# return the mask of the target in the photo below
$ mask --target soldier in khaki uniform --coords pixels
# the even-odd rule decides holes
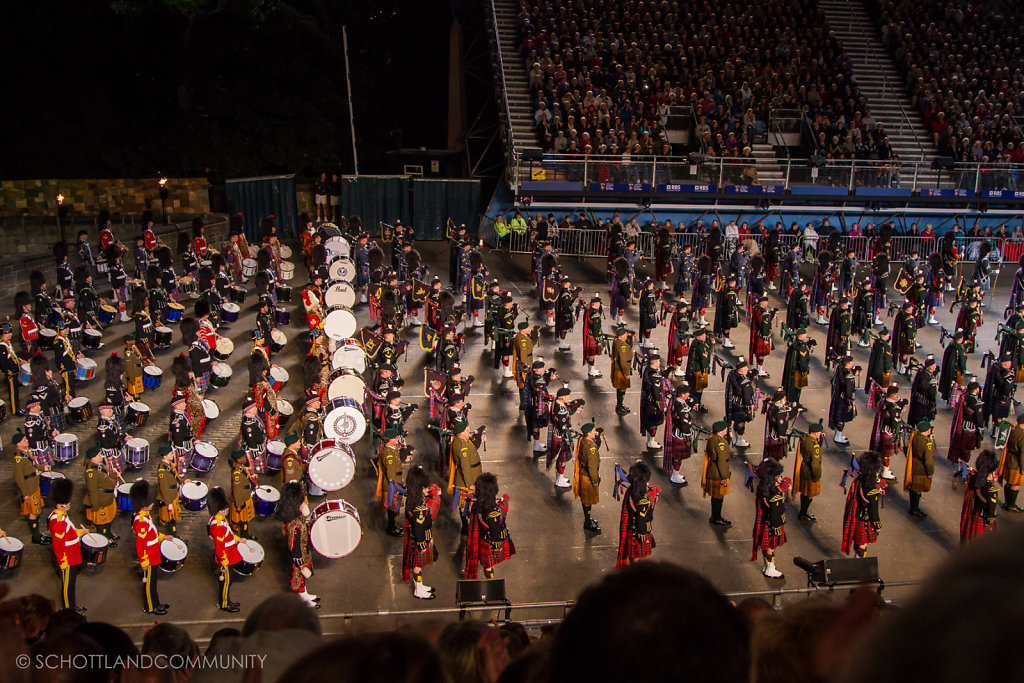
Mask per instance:
[[[254,488],[253,475],[250,470],[248,458],[243,450],[234,450],[228,459],[233,468],[231,479],[229,520],[238,536],[247,539],[258,540],[249,534],[248,526],[250,521],[255,517],[254,505],[252,497]]]
[[[297,482],[303,485],[305,491],[304,477],[306,472],[306,467],[300,456],[300,450],[302,442],[298,434],[291,433],[286,436],[284,440],[287,447],[282,457],[281,474],[282,485],[292,482]]]
[[[175,456],[173,448],[169,445],[165,445],[158,451],[161,458],[157,473],[158,480],[156,502],[158,509],[158,516],[160,523],[164,525],[167,535],[176,536],[176,523],[180,515],[179,489],[180,485],[190,482],[188,477],[179,477],[175,464]]]
[[[599,493],[600,475],[599,471],[600,461],[599,448],[603,440],[603,434],[597,430],[593,421],[582,425],[581,432],[577,445],[575,473],[573,488],[574,495],[580,500],[584,516],[583,530],[601,534],[601,528],[591,515],[592,507],[599,502]]]
[[[533,364],[533,357],[534,343],[531,330],[528,321],[518,322],[518,331],[513,340],[513,350],[515,381],[519,389],[523,389]]]
[[[709,522],[714,525],[728,526],[732,523],[721,515],[725,495],[729,495],[731,470],[730,465],[730,451],[729,442],[726,436],[728,432],[728,422],[721,420],[714,423],[712,427],[712,433],[707,440],[703,468],[701,485],[705,496],[710,496],[712,512]]]
[[[476,480],[482,473],[482,467],[477,447],[486,437],[482,435],[470,437],[468,421],[464,419],[452,426],[452,437],[449,449],[449,477],[447,490],[449,494],[453,494],[456,487],[467,491],[471,491]],[[468,519],[463,510],[459,509],[462,522],[462,534],[468,533]]]
[[[823,428],[820,423],[810,425],[807,435],[801,437],[798,447],[798,456],[795,460],[792,493],[793,498],[800,493],[800,512],[797,518],[803,521],[816,522],[815,516],[808,511],[813,498],[821,494],[822,459],[821,454],[821,440],[823,433]]]
[[[1004,486],[1004,500],[1003,509],[1013,512],[1024,512],[1024,508],[1017,505],[1017,499],[1020,486],[1024,483],[1024,415],[1017,415],[1016,425],[1012,429],[1002,453],[1002,458],[999,469],[999,480]]]
[[[385,506],[391,482],[402,483],[402,458],[399,448],[399,439],[402,433],[398,427],[392,427],[384,431],[378,462],[377,488],[375,496],[382,507],[386,507],[387,517],[387,534],[394,536],[401,536],[404,532],[396,525],[396,512],[392,508]]]
[[[28,451],[28,439],[22,431],[17,430],[11,440],[17,449],[14,456],[13,476],[20,495],[20,515],[26,517],[31,531],[33,544],[48,545],[51,541],[49,536],[42,536],[38,518],[43,508],[43,500],[40,493],[39,474],[44,471],[44,467],[34,465]]]
[[[615,327],[615,338],[612,343],[611,350],[611,382],[616,391],[616,412],[620,415],[625,415],[631,411],[623,403],[626,392],[631,386],[630,378],[632,367],[632,348],[628,341],[628,329],[621,323]]]
[[[903,489],[907,491],[910,499],[909,514],[923,518],[928,514],[920,509],[921,495],[930,491],[934,469],[934,442],[932,438],[932,424],[928,421],[921,421],[911,438],[907,453],[907,462]]]
[[[87,462],[85,474],[86,492],[84,499],[87,520],[93,523],[96,532],[110,539],[110,547],[116,547],[119,536],[111,532],[111,525],[116,516],[117,510],[115,496],[116,482],[101,465],[103,460],[99,446],[94,446],[86,454]]]

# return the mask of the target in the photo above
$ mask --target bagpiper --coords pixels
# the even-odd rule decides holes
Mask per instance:
[[[507,527],[507,516],[509,508],[508,494],[503,495],[499,500],[497,478],[492,473],[483,473],[476,479],[473,487],[474,497],[471,506],[468,535],[466,545],[466,556],[465,575],[468,580],[476,579],[479,565],[483,567],[485,580],[494,578],[494,567],[514,555],[516,551]]]
[[[938,369],[933,357],[929,355],[920,370],[916,373],[912,384],[910,404],[908,414],[908,422],[913,425],[923,420],[934,421],[937,412],[938,386],[937,378]]]
[[[848,298],[843,297],[833,309],[830,316],[825,350],[825,359],[826,367],[830,367],[837,363],[850,352],[850,336],[852,329],[852,317],[849,309],[850,303]]]
[[[975,351],[977,343],[977,330],[982,324],[982,316],[980,308],[980,301],[972,297],[964,301],[961,306],[956,322],[956,329],[963,332],[963,345],[966,353],[973,354]]]
[[[711,369],[711,356],[713,347],[712,343],[706,340],[706,329],[699,328],[694,331],[694,337],[687,360],[685,381],[689,383],[692,388],[697,409],[701,412],[707,412],[707,408],[702,401],[702,394],[709,384],[708,380]]]
[[[653,345],[650,340],[651,333],[657,326],[657,300],[660,292],[654,290],[654,283],[650,278],[646,278],[642,285],[642,290],[639,303],[639,325],[640,335],[642,339],[641,348],[651,348]]]
[[[887,387],[884,392],[884,399],[878,402],[869,444],[871,450],[875,452],[881,457],[882,467],[881,478],[894,481],[895,477],[890,468],[891,460],[899,451],[903,424],[902,413],[907,404],[907,400],[898,398],[899,388],[894,384]]]
[[[29,449],[29,439],[21,430],[17,430],[12,437],[12,443],[16,449],[13,459],[13,477],[18,490],[20,506],[20,515],[26,518],[31,532],[31,539],[34,544],[47,545],[51,543],[50,537],[42,535],[38,517],[43,509],[44,505],[40,490],[40,477],[42,473],[48,471],[50,467],[34,462]]]
[[[857,346],[865,348],[869,346],[869,334],[874,322],[874,296],[873,287],[870,279],[866,279],[854,297],[851,320],[851,333],[861,336]]]
[[[889,387],[893,368],[892,355],[892,348],[889,341],[889,330],[883,327],[879,332],[872,345],[865,385],[865,393],[876,402],[880,399],[879,394]]]
[[[809,339],[806,328],[802,327],[796,329],[789,342],[784,365],[782,387],[785,392],[785,397],[788,402],[799,405],[803,387],[808,386],[811,353],[812,347],[816,344],[816,340]]]
[[[675,391],[670,407],[666,413],[665,440],[663,453],[662,472],[669,476],[672,483],[684,486],[689,485],[680,469],[682,462],[690,458],[696,447],[699,431],[695,423],[694,409],[690,400],[690,385],[685,380]]]
[[[780,461],[788,455],[788,442],[790,433],[791,423],[799,414],[799,409],[795,406],[787,403],[784,390],[780,388],[774,394],[766,409],[765,432],[763,446],[763,458],[772,458]]]
[[[730,337],[731,329],[739,326],[739,309],[738,296],[736,290],[736,278],[733,274],[726,279],[725,284],[720,293],[717,301],[713,329],[715,333],[724,337],[722,347],[729,349],[736,348]]]
[[[968,477],[961,513],[960,530],[960,542],[964,544],[976,537],[994,529],[998,496],[998,488],[995,483],[998,476],[998,462],[994,451],[985,450],[978,457],[974,473]]]
[[[952,407],[953,391],[954,385],[963,388],[967,371],[966,362],[967,358],[966,351],[963,346],[963,330],[957,330],[953,335],[952,341],[947,345],[943,355],[941,370],[938,386],[940,395],[946,402],[947,407]]]
[[[787,300],[786,323],[787,327],[793,330],[809,327],[810,323],[809,294],[807,285],[803,282],[799,282],[797,286],[793,288]]]
[[[881,463],[879,456],[875,452],[867,451],[854,461],[857,465],[853,474],[855,478],[849,488],[844,511],[842,543],[842,553],[847,554],[853,552],[858,557],[866,557],[868,545],[877,541],[879,531],[882,527],[879,512],[879,503],[882,493],[879,478]]]
[[[726,380],[725,397],[725,418],[732,423],[734,433],[733,445],[740,448],[747,448],[750,444],[743,438],[746,423],[753,419],[754,407],[754,389],[749,373],[749,364],[741,357],[735,368],[731,370]]]
[[[966,467],[970,462],[973,450],[981,445],[984,427],[984,407],[980,399],[981,388],[978,383],[972,381],[960,398],[955,409],[950,434],[947,458],[954,466],[954,481],[959,476],[966,481]]]
[[[786,493],[784,487],[782,474],[783,470],[781,463],[771,458],[763,458],[758,467],[758,483],[755,494],[755,517],[753,529],[753,545],[751,557],[752,563],[756,559],[759,550],[764,560],[763,576],[780,579],[785,577],[775,564],[776,550],[786,543],[785,525],[787,518],[785,508]]]
[[[847,355],[838,362],[832,380],[832,388],[829,415],[829,428],[835,430],[834,441],[840,444],[846,444],[850,441],[843,433],[846,424],[855,418],[855,376],[859,369],[853,369],[854,358]]]
[[[767,377],[769,373],[763,369],[764,362],[771,352],[773,347],[772,325],[778,309],[768,307],[768,299],[766,295],[762,295],[758,301],[757,306],[751,313],[750,326],[750,335],[749,356],[753,361],[757,370],[757,377]]]
[[[640,425],[641,435],[647,437],[646,445],[647,449],[660,449],[661,445],[655,439],[658,428],[665,420],[665,409],[668,396],[665,390],[671,386],[661,371],[661,358],[656,352],[647,355],[647,365],[643,373],[640,407]]]
[[[994,439],[998,422],[1009,416],[1016,386],[1012,366],[1012,359],[1008,357],[1001,357],[998,364],[994,362],[990,363],[983,390],[982,398],[985,405],[986,425],[988,420],[992,419],[992,434]]]
[[[422,467],[413,467],[406,476],[405,487],[407,493],[405,503],[404,541],[402,563],[402,581],[413,580],[414,596],[419,599],[432,599],[436,597],[434,589],[423,583],[422,570],[434,562],[435,549],[433,541],[432,528],[441,504],[440,489],[435,485],[430,485],[428,476]]]
[[[557,351],[568,351],[572,348],[566,340],[567,336],[574,326],[578,308],[582,306],[582,302],[578,305],[580,291],[579,287],[574,290],[569,279],[563,276],[555,305],[555,333],[558,339]]]
[[[707,327],[708,323],[705,317],[706,311],[710,303],[711,293],[714,287],[713,264],[709,256],[705,254],[699,258],[694,276],[693,291],[691,299],[691,305],[694,315],[699,315],[697,325]]]
[[[583,327],[583,361],[588,367],[588,378],[594,378],[601,377],[601,373],[595,366],[595,360],[602,352],[602,320],[603,316],[602,303],[599,296],[593,296],[586,311]]]
[[[667,365],[675,368],[674,373],[676,377],[685,377],[685,371],[686,359],[689,354],[692,336],[689,327],[691,312],[688,305],[684,301],[680,300],[673,306],[663,303],[663,308],[670,316],[668,335],[668,354]]]
[[[631,466],[627,476],[628,486],[622,495],[623,499],[620,516],[619,546],[616,561],[616,567],[627,565],[649,556],[656,545],[653,533],[653,524],[654,510],[661,488],[649,484],[651,473],[650,468],[642,461],[638,460]]]

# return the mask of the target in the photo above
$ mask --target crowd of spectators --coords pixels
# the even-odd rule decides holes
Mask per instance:
[[[788,600],[780,610],[759,596],[730,600],[697,572],[664,562],[646,561],[616,571],[583,590],[562,623],[528,628],[523,624],[425,618],[390,631],[324,636],[317,613],[293,594],[278,594],[257,605],[238,628],[221,628],[201,647],[186,629],[166,621],[148,627],[137,644],[126,632],[108,623],[92,622],[73,610],[55,611],[51,600],[32,595],[0,602],[0,679],[11,683],[80,682],[315,683],[519,683],[669,681],[693,680],[705,683],[812,683],[1022,680],[1024,663],[1012,653],[1018,637],[1015,625],[1024,602],[1024,586],[1013,569],[1024,561],[1024,526],[1010,525],[955,553],[907,599],[890,605],[876,584]]]
[[[837,136],[841,146],[852,136],[853,144],[883,144],[884,132],[873,122],[849,70],[849,61],[827,29],[827,22],[813,0],[772,0],[755,4],[729,0],[688,5],[677,0],[612,2],[585,0],[569,4],[548,0],[521,0],[519,17],[522,55],[527,70],[538,139],[543,150],[566,154],[668,154],[666,127],[674,108],[692,109],[698,120],[696,135],[709,155],[742,156],[758,134],[764,134],[773,109],[803,110],[828,142]]]
[[[1015,118],[1024,115],[1024,48],[1020,30],[1024,17],[1024,5],[1016,0],[989,0],[971,3],[949,1],[921,3],[910,0],[868,0],[879,24],[883,40],[907,80],[913,105],[921,111],[928,131],[932,135],[941,155],[952,157],[956,162],[978,162],[983,164],[1024,163],[1024,138]]]

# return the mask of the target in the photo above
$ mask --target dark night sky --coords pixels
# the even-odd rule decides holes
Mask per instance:
[[[351,147],[340,27],[347,24],[361,172],[386,172],[382,153],[397,146],[394,130],[403,129],[402,146],[446,146],[448,31],[453,13],[449,4],[406,0],[83,0],[71,3],[42,0],[7,12],[0,33],[8,60],[4,74],[3,137],[0,141],[0,177],[136,177],[158,173],[200,175],[207,164],[221,177],[280,172],[309,175],[332,165],[351,173]]]

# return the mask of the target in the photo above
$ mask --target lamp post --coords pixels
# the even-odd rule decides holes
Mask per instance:
[[[167,181],[166,177],[161,176],[158,181],[163,219],[165,225],[169,224],[169,222],[166,210],[166,204],[168,197],[168,191],[166,185]]]
[[[58,192],[56,198],[58,206],[57,213],[57,221],[59,232],[60,232],[61,242],[65,242],[65,234],[62,216],[64,196]]]

